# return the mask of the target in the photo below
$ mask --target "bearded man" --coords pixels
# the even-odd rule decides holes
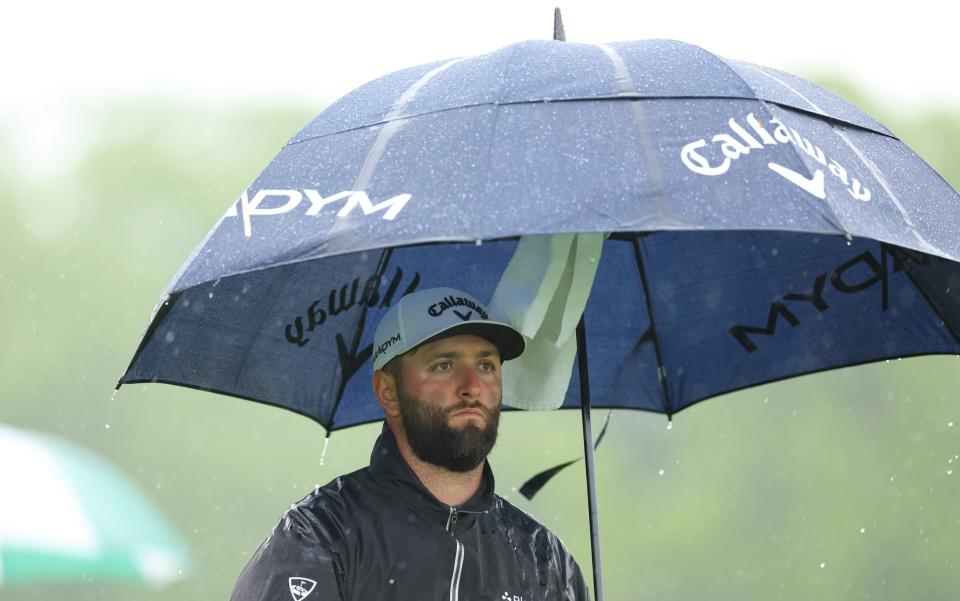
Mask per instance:
[[[406,295],[383,316],[374,336],[373,391],[385,414],[385,424],[372,452],[370,465],[323,486],[289,509],[241,574],[232,597],[233,601],[292,601],[473,600],[521,601],[552,600],[588,601],[589,595],[578,564],[551,531],[495,494],[494,476],[486,459],[496,440],[501,406],[501,364],[523,353],[524,338],[509,325],[490,318],[485,307],[469,295],[449,288],[435,288]]]

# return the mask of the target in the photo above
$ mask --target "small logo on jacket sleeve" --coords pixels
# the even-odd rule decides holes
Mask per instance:
[[[294,601],[301,601],[307,597],[314,589],[316,585],[316,581],[310,579],[299,577],[289,577],[289,589]]]

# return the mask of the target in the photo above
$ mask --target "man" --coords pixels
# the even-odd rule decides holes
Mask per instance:
[[[369,467],[341,477],[318,489],[288,511],[242,572],[232,597],[234,601],[289,600],[297,601],[458,600],[565,600],[588,601],[589,595],[578,565],[553,533],[494,493],[494,476],[485,458],[495,444],[501,404],[501,362],[518,357],[525,347],[522,335],[506,324],[490,319],[484,306],[468,295],[446,287],[407,294],[384,316],[374,335],[373,390],[385,413],[385,426],[373,449]]]

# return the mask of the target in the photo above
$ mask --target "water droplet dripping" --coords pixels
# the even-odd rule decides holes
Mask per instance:
[[[324,445],[321,454],[319,462],[320,466],[325,466],[325,456],[327,452],[328,447],[330,438],[328,433],[324,440]]]

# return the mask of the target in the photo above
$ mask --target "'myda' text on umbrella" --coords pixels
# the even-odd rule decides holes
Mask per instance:
[[[833,159],[828,160],[823,150],[801,135],[796,129],[788,128],[775,117],[769,121],[777,127],[772,132],[751,112],[745,119],[753,133],[732,117],[728,122],[729,132],[718,133],[711,138],[712,146],[703,138],[685,145],[681,151],[681,159],[685,166],[695,173],[708,176],[716,176],[724,174],[729,170],[733,162],[755,150],[760,150],[783,143],[791,143],[828,170],[847,187],[847,191],[853,198],[865,202],[871,200],[871,192],[856,178],[850,176],[848,170]],[[768,162],[768,168],[822,201],[826,198],[824,170],[818,168],[808,177],[776,162]],[[719,162],[710,160],[717,157],[717,147],[722,158]],[[707,154],[715,156],[704,156],[701,150],[707,148]]]
[[[927,265],[931,259],[928,255],[884,244],[880,245],[880,260],[868,250],[857,255],[835,268],[829,276],[832,288],[838,292],[846,295],[859,293],[877,284],[881,283],[881,309],[885,313],[888,309],[889,291],[889,277],[886,267],[888,259],[892,259],[893,273],[897,273],[905,269],[908,263]],[[814,280],[811,293],[791,292],[784,294],[770,305],[766,326],[734,325],[728,331],[749,354],[758,350],[757,342],[750,336],[762,335],[770,337],[775,335],[779,317],[794,328],[802,323],[796,312],[809,313],[801,308],[812,306],[819,315],[829,309],[825,287],[828,273],[821,273]],[[798,305],[802,301],[811,305]],[[789,307],[786,301],[792,301]]]
[[[238,210],[243,222],[244,236],[248,238],[252,236],[252,228],[251,217],[256,216],[271,216],[289,213],[299,206],[305,196],[311,202],[304,214],[309,217],[318,215],[325,206],[342,201],[346,201],[336,214],[337,218],[347,217],[357,206],[361,208],[364,215],[370,215],[383,210],[382,219],[393,220],[413,196],[409,194],[400,194],[374,204],[365,191],[342,191],[324,198],[317,190],[309,189],[298,190],[260,189],[250,198],[248,191],[244,191],[238,200],[227,210],[226,217],[238,217]],[[262,206],[267,199],[271,199],[266,206]],[[278,202],[283,204],[269,205]]]

